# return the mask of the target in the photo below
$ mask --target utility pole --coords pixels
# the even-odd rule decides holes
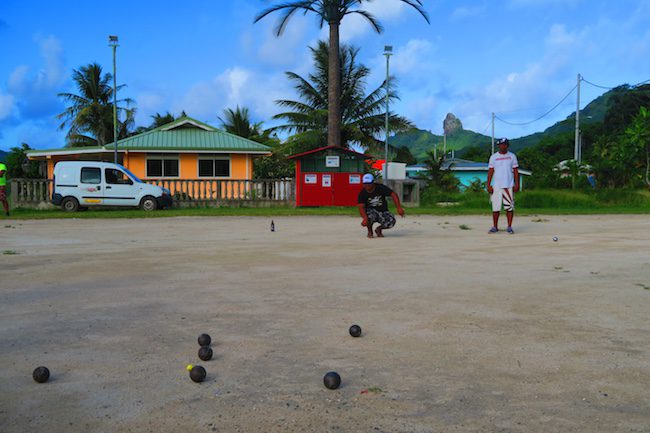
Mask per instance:
[[[385,152],[384,175],[384,180],[388,180],[388,149],[389,127],[389,82],[390,78],[389,71],[389,60],[392,53],[392,46],[386,45],[384,49],[384,54],[386,57],[386,74],[385,87],[386,85],[385,94],[385,103],[386,107],[385,120]]]
[[[112,47],[113,57],[113,102],[114,144],[114,163],[117,164],[118,162],[118,154],[117,143],[118,137],[117,114],[117,97],[116,74],[116,49],[118,45],[118,36],[109,36],[109,46]]]
[[[576,109],[575,132],[574,155],[575,162],[580,163],[580,92],[581,76],[579,73],[577,76],[577,105]]]
[[[495,152],[495,114],[496,113],[492,112],[491,121],[492,130],[491,143],[491,154],[494,154]]]
[[[447,149],[446,140],[446,132],[443,132],[443,159],[446,159],[446,153],[447,155],[446,147]]]

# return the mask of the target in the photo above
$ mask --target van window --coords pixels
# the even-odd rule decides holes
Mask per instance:
[[[81,169],[81,183],[97,184],[101,183],[101,172],[100,168],[93,168],[85,167]]]
[[[106,183],[109,184],[130,185],[134,183],[127,177],[125,173],[120,170],[116,169],[107,168],[105,171],[105,175]]]

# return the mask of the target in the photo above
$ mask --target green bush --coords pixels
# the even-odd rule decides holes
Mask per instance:
[[[578,192],[567,190],[543,190],[532,190],[519,193],[516,198],[516,204],[518,207],[539,208],[585,208],[593,207],[598,205],[597,201],[592,197],[582,192]]]
[[[599,203],[605,205],[621,205],[641,207],[645,205],[650,207],[650,199],[648,196],[637,190],[625,189],[611,190],[613,189],[603,189],[601,190],[596,190],[591,192],[590,195],[594,196]]]
[[[572,209],[583,210],[609,208],[650,208],[650,193],[639,190],[597,190],[535,189],[520,192],[516,194],[516,207],[521,210],[530,209]],[[463,193],[451,193],[429,187],[423,190],[421,197],[421,207],[437,207],[437,203],[444,202],[458,203],[454,208],[463,209],[484,209],[489,212],[489,195],[485,192],[477,192],[467,191]]]
[[[426,206],[434,206],[438,203],[443,202],[456,202],[460,201],[462,194],[457,192],[453,192],[441,190],[433,186],[427,186],[421,193],[421,205]]]

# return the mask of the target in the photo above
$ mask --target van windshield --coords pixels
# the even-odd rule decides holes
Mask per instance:
[[[128,174],[128,176],[132,178],[135,182],[141,183],[145,183],[144,182],[122,165],[118,165],[124,172]]]

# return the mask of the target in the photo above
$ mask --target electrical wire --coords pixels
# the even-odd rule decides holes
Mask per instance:
[[[490,120],[482,131],[481,134],[485,134],[490,126],[491,124],[491,120]]]
[[[583,81],[595,87],[607,90],[611,90],[617,87],[610,87],[599,85],[587,80],[583,77],[581,77],[581,81]],[[650,82],[650,79],[638,83],[630,86],[631,89],[633,89],[641,86],[645,84]]]
[[[587,80],[583,77],[581,77],[581,81],[582,81],[591,85],[595,87],[607,90],[612,90],[613,88],[614,87],[609,87],[596,84],[591,82]]]
[[[523,126],[531,124],[540,120],[547,116],[557,108],[576,90],[578,86],[576,85],[554,106],[549,110],[537,118],[533,120],[525,122],[520,123],[512,122],[505,120],[501,118],[495,114],[495,118],[506,124],[514,126]]]

